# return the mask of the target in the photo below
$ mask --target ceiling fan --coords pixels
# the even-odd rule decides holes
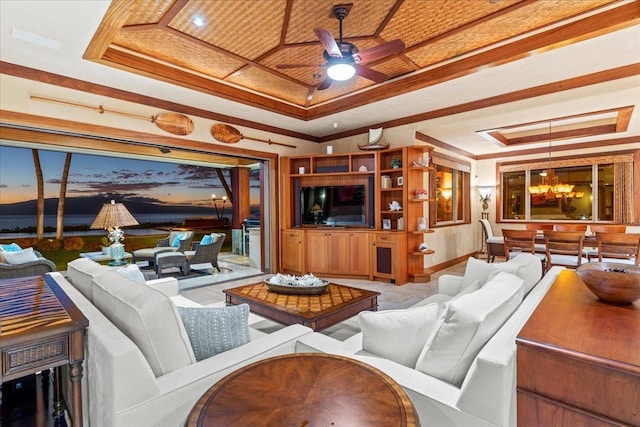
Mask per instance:
[[[280,64],[275,67],[279,69],[323,66],[327,66],[327,78],[315,89],[320,90],[327,89],[333,81],[344,81],[350,79],[356,74],[378,83],[388,80],[389,76],[365,66],[362,63],[376,60],[391,55],[399,53],[404,50],[405,45],[402,40],[396,39],[360,52],[354,44],[343,41],[342,21],[349,13],[350,5],[334,6],[332,12],[339,22],[339,38],[338,42],[327,29],[315,28],[314,31],[324,48],[323,56],[326,61],[326,64]]]

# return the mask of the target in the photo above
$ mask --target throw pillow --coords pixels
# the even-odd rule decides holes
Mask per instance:
[[[213,237],[209,234],[204,236],[203,237],[200,242],[201,245],[213,244]]]
[[[478,281],[481,288],[486,283],[493,270],[495,263],[489,263],[470,257],[467,262],[464,275],[462,281],[462,290],[475,281]]]
[[[448,304],[423,349],[416,364],[415,369],[460,387],[473,361],[484,345],[513,313],[517,309],[523,298],[523,280],[509,273],[501,273],[477,291],[463,296]]]
[[[363,336],[363,350],[374,355],[388,359],[408,367],[414,368],[419,355],[438,318],[439,304],[434,303],[419,307],[397,310],[387,310],[375,312],[365,311],[360,313],[358,318]]]
[[[200,361],[215,355],[247,343],[250,339],[248,322],[249,310],[248,303],[239,305],[222,307],[200,307],[196,308],[182,307],[177,307],[191,344],[196,360]]]
[[[31,247],[23,250],[15,251],[4,251],[3,256],[7,264],[21,264],[34,261],[37,261],[38,258]]]
[[[125,267],[122,267],[116,270],[121,275],[137,283],[141,284],[146,285],[146,283],[144,275],[136,264],[130,264]]]
[[[186,237],[186,233],[178,233],[171,244],[172,247],[179,247],[180,245],[180,241],[185,239]]]
[[[22,250],[22,248],[16,243],[13,243],[9,244],[4,244],[0,245],[0,247],[2,251],[11,252],[16,252]]]

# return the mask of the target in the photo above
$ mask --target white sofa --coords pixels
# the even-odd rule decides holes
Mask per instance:
[[[450,383],[415,369],[363,350],[363,336],[362,332],[342,342],[321,334],[315,333],[301,337],[295,349],[299,352],[319,352],[343,355],[365,362],[383,371],[399,383],[412,399],[423,425],[445,426],[516,426],[516,349],[515,338],[563,267],[553,267],[538,281],[542,274],[541,262],[534,256],[526,253],[509,262],[532,263],[539,272],[535,278],[528,269],[521,270],[525,277],[522,301],[515,310],[481,348],[471,363],[459,386]],[[469,275],[473,275],[473,270],[478,268],[477,274],[480,281],[486,280],[492,268],[501,269],[508,263],[489,264],[470,258],[464,277],[449,275],[441,276],[438,283],[438,293],[418,303],[414,307],[425,307],[434,302],[440,304],[452,301],[453,296],[465,294],[468,300],[474,297],[470,289],[463,291],[465,285],[469,285]],[[401,341],[392,337],[393,345]],[[472,287],[480,285],[473,282]]]
[[[84,425],[128,427],[157,426],[183,426],[195,403],[210,386],[223,377],[242,366],[267,357],[294,352],[297,339],[313,331],[309,328],[296,324],[268,334],[249,328],[251,339],[248,343],[197,362],[176,306],[198,306],[195,302],[178,295],[178,281],[173,278],[160,279],[141,284],[122,276],[112,268],[101,266],[88,259],[78,259],[68,264],[67,277],[58,272],[48,274],[47,280],[54,279],[89,320],[86,336],[83,384],[83,405]],[[250,315],[249,324],[262,318]]]

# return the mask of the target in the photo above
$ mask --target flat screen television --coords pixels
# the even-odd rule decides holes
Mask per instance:
[[[367,188],[372,187],[363,184],[347,185],[302,186],[298,184],[296,190],[299,197],[296,204],[296,226],[329,226],[362,227],[372,226],[370,216],[367,212],[372,212],[372,197],[367,197]]]

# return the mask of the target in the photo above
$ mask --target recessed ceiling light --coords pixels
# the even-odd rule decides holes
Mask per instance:
[[[205,19],[200,16],[195,16],[192,21],[194,25],[198,26],[196,27],[201,27],[205,25]]]

